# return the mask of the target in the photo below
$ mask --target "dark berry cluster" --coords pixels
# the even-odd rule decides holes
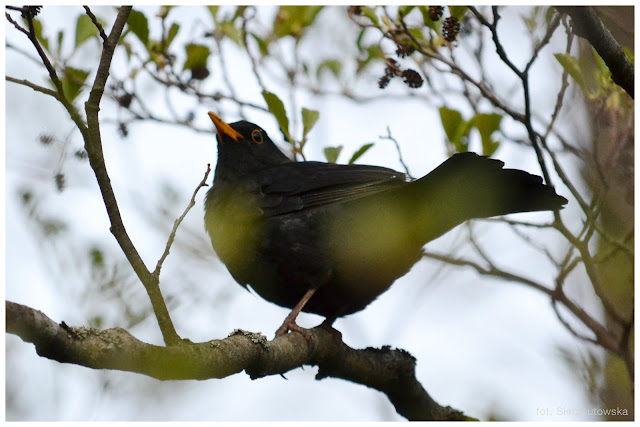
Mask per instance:
[[[209,70],[205,67],[199,66],[201,67],[193,67],[191,70],[191,79],[194,80],[203,80],[209,76],[210,74]]]
[[[405,84],[406,84],[411,88],[419,88],[423,84],[423,80],[419,73],[411,69],[402,70],[394,59],[386,58],[387,66],[385,70],[385,74],[380,78],[378,83],[380,88],[383,89],[387,86],[392,78],[396,76],[401,76]]]
[[[442,16],[444,11],[444,7],[442,6],[429,6],[428,13],[430,19],[435,22],[439,20]]]
[[[409,45],[401,43],[397,45],[396,53],[399,57],[403,58],[410,55],[415,51],[414,47]]]
[[[458,19],[454,17],[447,17],[444,21],[442,27],[442,35],[445,40],[449,42],[455,41],[459,32],[460,28],[460,23]]]
[[[119,105],[125,108],[129,108],[133,99],[133,95],[126,92],[124,92],[121,96],[117,96],[116,99]]]
[[[411,69],[407,69],[402,72],[403,81],[411,88],[419,88],[423,84],[423,80],[419,73]]]
[[[385,69],[385,74],[380,78],[378,83],[380,88],[380,89],[384,89],[389,83],[392,78],[395,77],[397,68],[395,65],[396,61],[392,59],[388,59],[388,63],[386,68]]]
[[[22,18],[29,20],[33,19],[33,17],[34,17],[39,13],[42,6],[23,6],[21,14]]]

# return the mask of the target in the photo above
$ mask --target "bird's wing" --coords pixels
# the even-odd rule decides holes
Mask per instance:
[[[345,202],[402,186],[406,183],[406,175],[388,168],[363,165],[342,165],[317,162],[299,162],[297,163],[287,163],[266,169],[257,173],[261,194],[259,206],[267,217],[279,215],[311,208]]]

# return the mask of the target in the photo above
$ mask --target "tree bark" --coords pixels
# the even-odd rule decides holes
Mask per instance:
[[[6,331],[34,344],[39,355],[59,362],[75,364],[95,369],[112,369],[139,373],[161,380],[223,378],[245,370],[253,380],[270,375],[279,375],[304,365],[317,365],[319,369],[316,379],[339,378],[367,386],[386,394],[398,413],[410,420],[474,420],[458,410],[440,405],[426,392],[415,376],[415,359],[407,351],[389,348],[356,350],[348,346],[334,333],[319,327],[311,329],[308,340],[299,333],[290,333],[269,342],[262,334],[237,330],[225,339],[199,343],[183,340],[177,345],[165,347],[144,343],[122,328],[114,328],[101,331],[93,328],[71,327],[63,322],[58,324],[41,312],[23,305],[6,301]]]

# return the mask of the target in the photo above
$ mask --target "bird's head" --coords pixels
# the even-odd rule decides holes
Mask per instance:
[[[218,152],[218,166],[221,162],[228,163],[232,163],[234,167],[237,167],[242,169],[263,166],[287,163],[291,161],[277,148],[263,129],[252,123],[243,120],[229,124],[225,122],[216,113],[208,112],[209,116],[213,122],[217,130]]]

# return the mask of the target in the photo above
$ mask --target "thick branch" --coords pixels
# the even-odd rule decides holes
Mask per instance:
[[[571,17],[575,34],[587,40],[594,48],[607,65],[611,73],[612,80],[626,91],[633,100],[634,96],[634,68],[621,47],[610,32],[603,24],[591,6],[568,6],[555,8],[561,13],[566,13]]]
[[[415,359],[405,351],[388,348],[357,350],[351,348],[326,330],[318,327],[311,330],[309,342],[300,333],[290,333],[271,341],[259,334],[236,330],[228,338],[195,344],[185,340],[174,346],[161,347],[139,341],[124,329],[115,328],[102,331],[84,328],[74,328],[56,323],[41,312],[20,304],[6,302],[6,331],[34,344],[39,355],[59,362],[76,364],[95,369],[111,369],[141,373],[162,380],[223,378],[245,370],[253,379],[271,375],[281,374],[304,365],[319,365],[318,379],[329,377],[339,378],[362,384],[385,393],[400,414],[411,420],[469,420],[460,411],[440,405],[432,399],[415,378]]]

